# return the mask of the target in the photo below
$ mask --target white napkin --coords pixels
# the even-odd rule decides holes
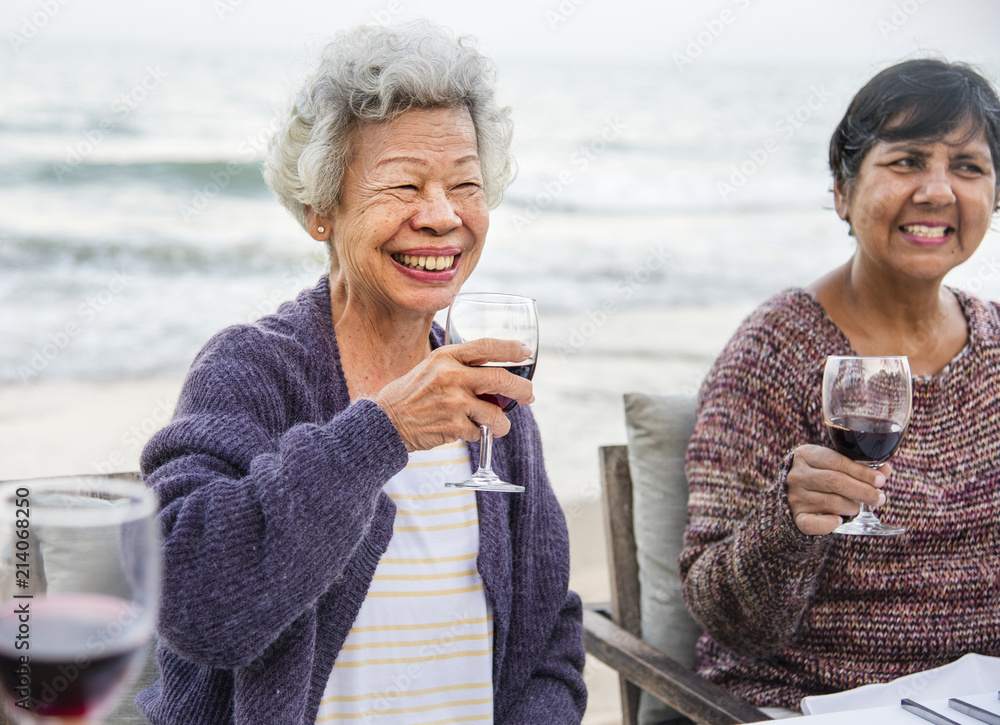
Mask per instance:
[[[897,706],[904,697],[920,701],[965,696],[1000,690],[1000,658],[974,654],[968,654],[953,662],[937,668],[902,677],[888,683],[867,685],[855,689],[827,695],[805,697],[800,704],[805,715],[822,714],[867,708]]]

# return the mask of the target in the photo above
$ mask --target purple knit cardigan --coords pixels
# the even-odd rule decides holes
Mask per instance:
[[[372,400],[350,402],[332,323],[327,277],[256,324],[230,327],[213,338],[196,358],[188,374],[172,421],[149,440],[141,459],[143,474],[160,497],[164,571],[157,660],[161,678],[136,701],[153,724],[216,725],[221,723],[283,725],[313,723],[330,671],[365,597],[376,566],[391,537],[395,507],[381,487],[408,463],[405,446],[387,417]],[[500,476],[526,486],[524,494],[479,494],[480,550],[477,564],[494,617],[493,669],[495,723],[580,723],[586,702],[580,599],[568,589],[568,535],[564,518],[546,477],[539,435],[530,410],[519,406],[511,415],[511,433],[495,442],[494,466]],[[431,344],[441,345],[442,331],[435,325]]]

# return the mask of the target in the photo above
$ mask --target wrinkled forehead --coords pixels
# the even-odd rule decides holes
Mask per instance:
[[[476,155],[478,143],[476,129],[468,109],[463,106],[436,106],[432,107],[416,107],[397,114],[388,120],[378,121],[354,120],[347,133],[347,156],[350,161],[359,155],[371,156],[378,161],[387,156],[406,155],[409,148],[415,156],[418,151],[442,153],[449,152],[463,155]]]

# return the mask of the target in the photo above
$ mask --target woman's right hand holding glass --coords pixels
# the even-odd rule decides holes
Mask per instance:
[[[475,441],[481,437],[479,425],[486,425],[496,438],[507,434],[511,424],[499,406],[476,397],[485,394],[508,397],[522,406],[534,402],[532,382],[498,367],[480,367],[489,362],[522,362],[530,357],[530,353],[520,342],[487,338],[481,338],[470,342],[448,345],[438,348],[406,374],[386,385],[375,397],[375,401],[392,421],[409,451],[426,450],[457,440]]]
[[[863,502],[874,508],[884,505],[887,497],[882,490],[892,473],[891,467],[887,462],[877,469],[855,462],[831,449],[818,445],[806,444],[794,450],[792,465],[787,476],[787,499],[794,523],[803,534],[815,536],[829,534],[843,523],[843,517],[854,517],[859,511],[859,502]]]

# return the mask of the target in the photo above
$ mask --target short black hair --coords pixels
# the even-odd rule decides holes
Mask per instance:
[[[835,183],[846,189],[856,179],[865,156],[878,141],[896,142],[907,140],[937,141],[968,126],[970,139],[984,132],[990,151],[998,189],[1000,189],[1000,100],[990,82],[968,65],[933,59],[917,59],[903,62],[885,69],[873,77],[855,96],[831,138],[829,160]]]

